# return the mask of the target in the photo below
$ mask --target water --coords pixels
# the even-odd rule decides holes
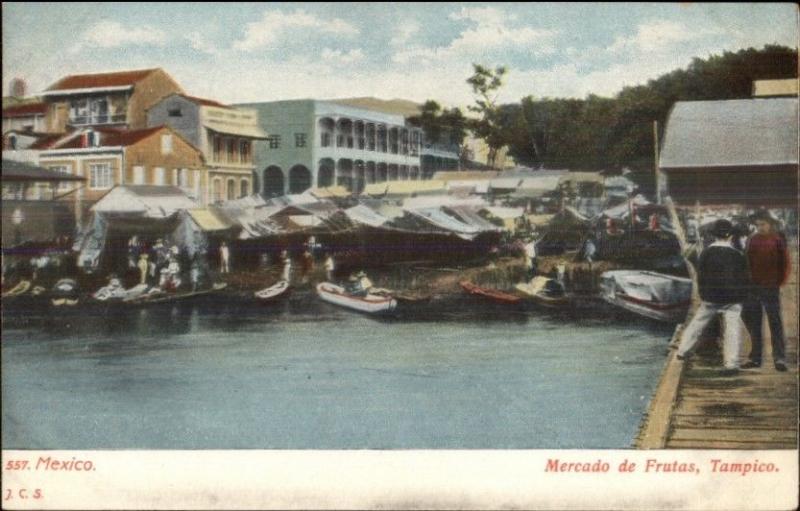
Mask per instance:
[[[20,318],[5,313],[2,343],[2,439],[4,448],[109,449],[120,448],[174,449],[261,448],[295,449],[406,448],[629,448],[661,370],[670,329],[629,318],[585,313],[564,317],[535,311],[504,312],[471,302],[457,303],[446,309],[426,305],[427,312],[381,321],[321,303],[309,296],[294,295],[291,301],[271,306],[229,300],[110,313],[75,311],[63,316],[44,312]]]

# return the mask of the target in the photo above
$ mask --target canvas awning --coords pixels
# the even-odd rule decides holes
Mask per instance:
[[[229,229],[233,226],[224,221],[212,211],[204,208],[205,209],[191,209],[186,211],[201,230],[208,232],[220,231]]]
[[[393,195],[397,196],[419,194],[443,193],[446,189],[444,181],[435,180],[410,180],[408,181],[390,181],[386,183],[387,187],[386,191],[387,195]]]
[[[387,182],[381,183],[375,183],[367,184],[361,194],[378,196],[385,195],[388,187]]]
[[[239,136],[256,139],[264,140],[268,138],[267,134],[256,126],[250,126],[231,123],[227,123],[223,121],[211,120],[206,120],[203,124],[206,128],[214,132],[222,134]]]
[[[341,198],[350,196],[350,192],[343,186],[330,186],[332,187],[313,188],[308,191],[318,199],[333,198]]]

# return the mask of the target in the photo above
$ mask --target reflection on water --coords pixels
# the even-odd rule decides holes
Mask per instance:
[[[602,311],[553,312],[518,309],[506,310],[469,299],[423,304],[381,320],[341,310],[299,292],[286,301],[267,306],[236,298],[138,309],[76,309],[68,312],[34,311],[24,316],[4,314],[2,348],[3,444],[8,448],[616,448],[629,447],[660,370],[671,329]]]

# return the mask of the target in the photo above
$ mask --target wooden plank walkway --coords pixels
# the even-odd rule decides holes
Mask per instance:
[[[798,429],[798,259],[796,249],[792,254],[792,274],[781,295],[787,348],[787,373],[774,370],[769,337],[766,331],[763,362],[761,369],[743,370],[734,376],[724,376],[721,372],[722,361],[719,348],[711,341],[689,361],[684,363],[676,359],[674,350],[670,350],[665,367],[635,442],[636,448],[725,449],[796,449]],[[748,339],[742,353],[745,361],[750,348]],[[673,341],[680,334],[677,329]]]

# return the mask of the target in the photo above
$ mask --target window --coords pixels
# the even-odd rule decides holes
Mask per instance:
[[[165,169],[161,167],[156,167],[154,170],[154,182],[153,184],[157,185],[162,186],[166,184],[166,180]]]
[[[120,99],[112,97],[110,102],[108,97],[100,97],[98,98],[86,98],[73,100],[70,104],[70,109],[69,118],[71,124],[76,125],[101,124],[106,124],[125,121],[125,105],[120,103]]]
[[[179,176],[178,185],[182,188],[188,188],[189,186],[189,173],[188,169],[179,169]]]
[[[195,198],[199,198],[201,189],[201,178],[199,170],[193,170],[193,182],[194,192]]]
[[[46,167],[51,170],[65,174],[71,174],[71,167],[66,165],[55,165]],[[58,190],[67,190],[71,189],[72,184],[68,181],[61,181],[58,185]]]
[[[273,135],[269,137],[268,136],[269,148],[272,149],[276,149],[280,148],[281,135]]]
[[[296,133],[294,134],[295,140],[295,146],[299,148],[307,147],[306,146],[306,133]]]
[[[249,184],[248,180],[244,179],[243,179],[240,184],[240,197],[245,197],[250,194],[249,193]]]
[[[227,161],[230,162],[234,162],[235,152],[235,147],[234,140],[229,138],[226,142],[227,154]]]
[[[222,148],[222,142],[220,137],[214,134],[213,139],[213,158],[215,161],[219,161]]]
[[[240,140],[239,146],[240,154],[240,162],[247,163],[251,161],[250,148],[250,141],[246,140]]]
[[[141,185],[145,184],[145,168],[142,166],[133,166],[133,184],[137,185]]]
[[[90,174],[89,185],[91,189],[104,189],[111,188],[113,184],[113,178],[111,165],[107,163],[101,164],[89,164],[89,170]]]
[[[172,134],[165,134],[161,136],[161,151],[164,155],[172,153],[173,139]]]
[[[222,180],[219,178],[214,178],[212,188],[212,202],[220,202],[223,200],[222,193]]]
[[[235,182],[232,178],[227,181],[227,200],[233,200],[236,198],[235,195]]]
[[[328,132],[325,132],[321,133],[321,146],[323,147],[327,147],[331,146],[331,134]]]
[[[79,99],[71,101],[70,114],[70,121],[74,124],[85,124],[89,123],[89,105],[87,99]]]
[[[182,112],[180,108],[176,108],[172,109],[168,109],[168,116],[171,117],[182,117]]]

